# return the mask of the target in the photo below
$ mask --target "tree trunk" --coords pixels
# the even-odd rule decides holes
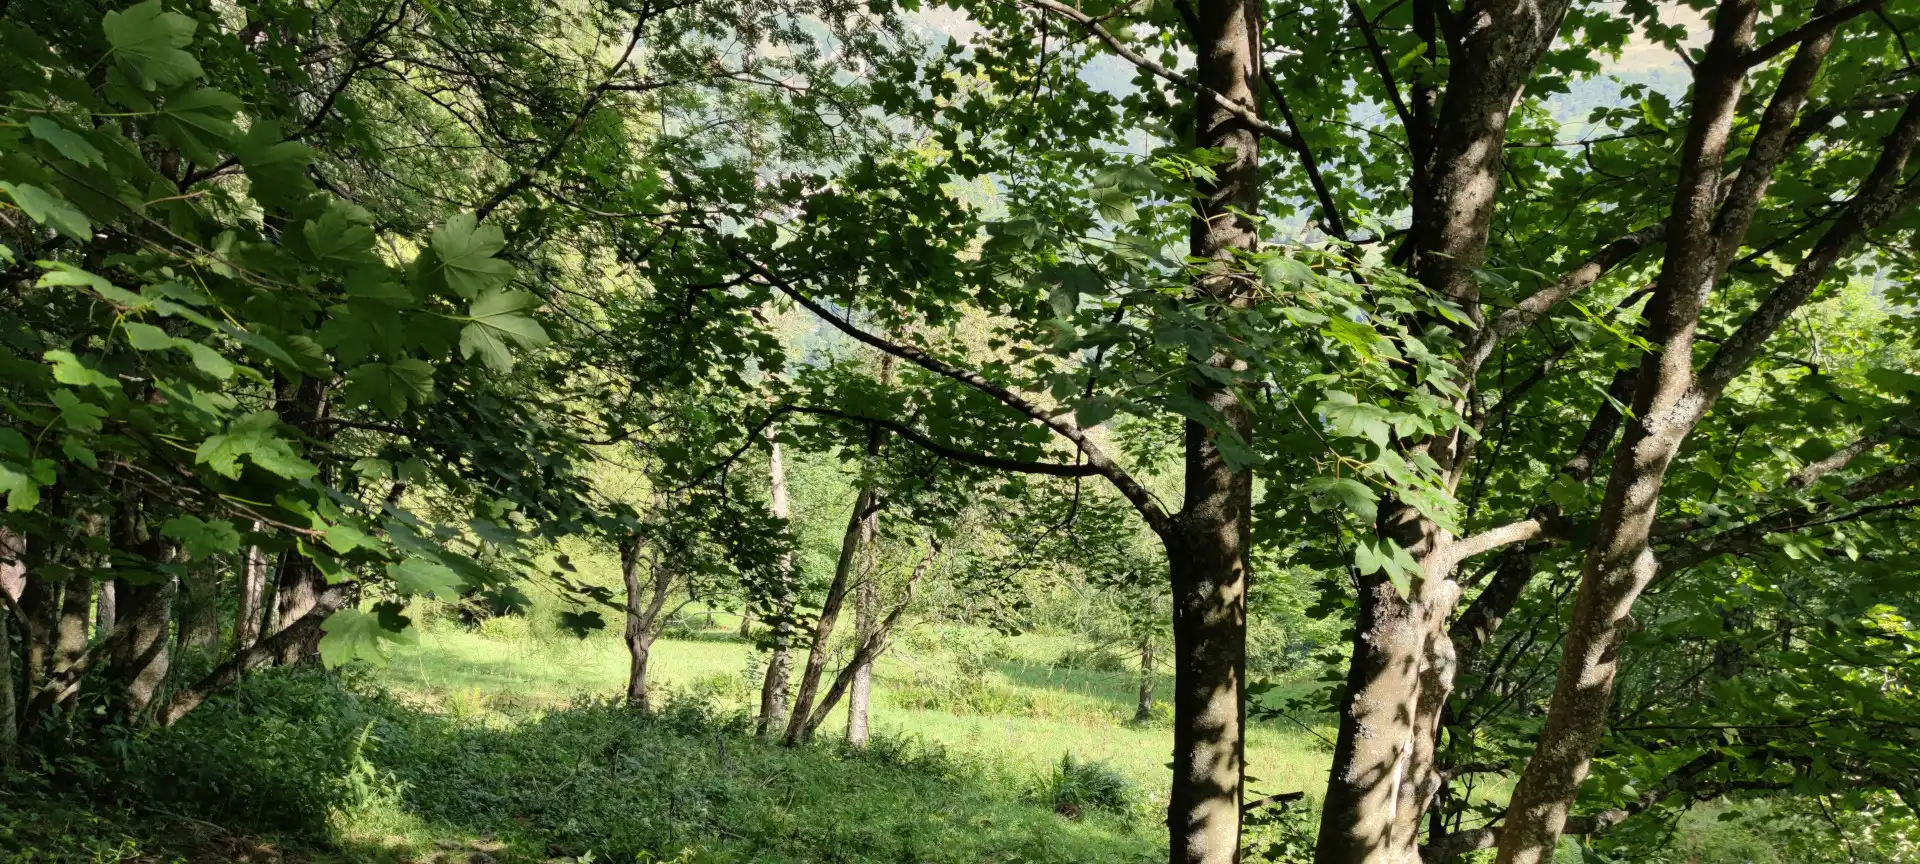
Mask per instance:
[[[762,739],[776,734],[785,727],[788,714],[787,696],[792,632],[792,616],[796,600],[792,553],[790,549],[779,562],[779,584],[775,602],[775,615],[772,624],[772,647],[763,682],[757,733]],[[770,488],[771,510],[774,516],[784,521],[791,517],[781,447],[777,439],[770,444]]]
[[[871,692],[872,660],[857,651],[852,659],[852,678],[848,694],[848,712],[845,741],[853,747],[865,747],[868,741]],[[871,541],[877,534],[877,524],[869,524],[866,575],[856,590],[856,647],[875,639],[879,622],[879,595],[876,543]],[[869,516],[870,523],[877,523],[878,512]]]
[[[96,614],[94,627],[95,633],[104,635],[112,630],[117,620],[116,595],[113,581],[109,580],[98,583],[97,587]]]
[[[190,567],[180,581],[182,600],[179,624],[178,643],[182,651],[212,651],[219,647],[221,639],[218,594],[218,572],[210,566],[210,561]]]
[[[30,695],[37,691],[51,671],[56,649],[59,609],[58,583],[34,572],[31,566],[25,576],[18,603],[22,617],[21,623],[23,692]],[[35,555],[36,563],[44,559],[44,555]],[[30,542],[29,555],[33,553]]]
[[[1726,150],[1745,75],[1742,57],[1752,41],[1758,5],[1752,0],[1724,0],[1715,18],[1713,38],[1696,70],[1694,102],[1669,224],[1667,253],[1647,314],[1651,351],[1643,355],[1631,415],[1615,457],[1566,636],[1552,700],[1536,748],[1511,797],[1495,860],[1501,864],[1541,864],[1550,861],[1605,725],[1621,641],[1632,623],[1629,611],[1657,568],[1648,542],[1657,514],[1663,476],[1686,436],[1696,409],[1692,344],[1718,259],[1711,230]]]
[[[327,585],[324,577],[313,562],[291,547],[282,555],[275,601],[279,627],[290,626],[315,608]],[[276,391],[277,408],[285,421],[310,437],[323,443],[332,437],[320,423],[328,416],[329,407],[325,381],[312,377],[305,377],[296,385],[282,380]],[[309,632],[306,638],[284,642],[275,659],[279,665],[319,662],[318,644],[323,632],[317,629]],[[331,483],[331,466],[322,460],[319,482]]]
[[[628,705],[642,712],[651,712],[647,673],[651,647],[657,637],[656,623],[670,592],[673,581],[668,572],[657,560],[653,561],[649,572],[650,592],[639,576],[640,556],[639,540],[630,538],[622,542],[621,556],[623,577],[626,589],[626,606],[627,616],[625,639],[630,655],[630,667],[627,694]]]
[[[235,634],[236,650],[244,650],[257,642],[261,634],[262,603],[268,569],[268,560],[264,550],[257,546],[249,546],[246,551],[240,579],[240,591],[235,618]]]
[[[13,616],[10,606],[17,602],[24,585],[25,563],[25,537],[0,528],[0,591],[6,594],[8,608],[0,609],[0,767],[11,766],[14,756],[19,728],[19,718],[14,687],[13,650],[10,628]]]
[[[1136,711],[1133,719],[1135,723],[1143,724],[1151,720],[1153,704],[1153,685],[1152,668],[1154,660],[1153,643],[1150,635],[1143,635],[1139,644],[1140,653],[1138,689]]]
[[[857,644],[850,662],[842,668],[809,719],[809,735],[818,730],[841,698],[847,694],[861,669],[870,669],[888,647],[890,635],[911,603],[915,588],[940,553],[941,547],[937,540],[932,542],[909,578],[900,601],[875,627],[871,636]]]
[[[88,627],[93,614],[93,574],[87,566],[76,566],[73,573],[66,581],[59,610],[59,615],[55,630],[54,651],[51,670],[56,675],[65,672],[85,654],[88,646]],[[62,709],[72,709],[73,698],[62,701]]]
[[[116,593],[121,602],[120,613],[128,633],[112,652],[108,674],[117,688],[119,701],[132,722],[145,723],[149,710],[160,696],[170,666],[169,637],[176,587],[170,576],[142,585],[117,579]]]
[[[282,553],[279,569],[280,574],[275,594],[276,618],[283,626],[298,621],[313,609],[325,586],[325,579],[311,561],[291,548]],[[318,660],[318,641],[322,633],[316,629],[308,638],[284,642],[274,660],[277,665],[291,665],[314,662]]]
[[[1244,764],[1244,728],[1246,563],[1251,513],[1251,476],[1229,465],[1215,443],[1215,435],[1236,435],[1251,444],[1251,419],[1236,393],[1190,374],[1187,394],[1223,419],[1226,428],[1211,430],[1194,420],[1185,422],[1185,506],[1165,532],[1172,595],[1175,676],[1172,778],[1167,816],[1170,864],[1230,864],[1239,860]],[[1245,307],[1252,300],[1244,277],[1236,273],[1236,256],[1256,250],[1259,232],[1250,215],[1258,213],[1259,151],[1258,137],[1225,106],[1204,98],[1196,102],[1196,146],[1225,152],[1213,180],[1199,187],[1190,228],[1190,255],[1203,266],[1195,287],[1216,303]],[[1259,71],[1259,0],[1208,0],[1199,4],[1196,35],[1198,83],[1242,106],[1256,104],[1252,85]],[[1213,356],[1210,365],[1232,368],[1235,361]]]
[[[843,541],[833,578],[817,619],[802,676],[795,694],[791,719],[786,729],[785,740],[788,745],[803,743],[811,737],[807,728],[817,690],[830,652],[831,640],[853,573],[854,561],[863,545],[871,543],[872,539],[867,533],[874,523],[869,517],[877,516],[873,485],[869,481],[860,489],[843,536]],[[878,449],[880,435],[878,427],[870,427],[867,445],[869,465]]]

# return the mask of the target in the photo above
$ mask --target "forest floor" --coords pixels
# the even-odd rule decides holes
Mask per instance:
[[[844,720],[836,716],[814,747],[786,748],[753,741],[744,715],[758,675],[754,653],[721,615],[715,626],[658,642],[651,667],[665,708],[644,718],[614,703],[627,674],[625,647],[608,632],[584,640],[529,632],[524,620],[500,618],[475,631],[444,623],[425,628],[418,645],[397,647],[387,667],[335,676],[306,670],[254,676],[235,697],[211,704],[171,731],[128,738],[107,749],[122,755],[53,772],[97,778],[57,788],[30,788],[16,778],[0,795],[0,850],[16,861],[471,862],[952,862],[1141,862],[1165,859],[1161,820],[1171,740],[1163,706],[1147,724],[1133,724],[1138,678],[1117,656],[1075,650],[1076,640],[1038,636],[1004,637],[971,628],[925,628],[903,641],[876,673],[873,747],[858,753],[838,745]],[[1258,724],[1247,748],[1252,795],[1322,787],[1329,756],[1317,730]]]

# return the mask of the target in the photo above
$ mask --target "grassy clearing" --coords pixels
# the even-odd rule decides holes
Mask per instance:
[[[934,742],[967,759],[1033,775],[1066,757],[1110,764],[1157,803],[1163,803],[1172,735],[1165,722],[1133,725],[1137,680],[1134,672],[1061,668],[1052,662],[1074,646],[1071,639],[1039,635],[999,638],[973,628],[939,627],[917,633],[884,659],[877,671],[873,721],[876,731]],[[617,693],[624,687],[627,659],[623,644],[609,635],[586,639],[529,637],[522,621],[492,622],[480,631],[435,626],[422,634],[419,646],[400,649],[378,677],[403,699],[460,717],[489,717],[504,723],[512,714],[566,704],[587,696]],[[718,638],[728,632],[723,626],[693,639],[663,639],[654,646],[652,679],[665,688],[713,699],[728,707],[745,708],[756,695],[751,646]],[[1326,746],[1301,729],[1258,724],[1249,733],[1247,755],[1252,794],[1323,788],[1329,759]],[[837,739],[845,721],[836,717],[822,734]]]

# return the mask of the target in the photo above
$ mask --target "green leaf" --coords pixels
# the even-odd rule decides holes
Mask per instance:
[[[313,154],[310,148],[298,142],[283,140],[279,125],[271,121],[261,121],[252,126],[245,135],[235,141],[234,150],[249,180],[249,194],[256,200],[268,205],[289,206],[305,199],[313,189],[305,173]]]
[[[263,410],[251,413],[230,424],[227,431],[207,438],[196,451],[196,462],[206,464],[215,472],[232,479],[238,479],[242,471],[237,460],[244,455],[257,467],[287,479],[304,480],[318,473],[317,468],[296,453],[289,442],[276,434],[280,418],[272,411]]]
[[[359,548],[378,549],[380,545],[357,527],[346,523],[338,523],[328,527],[325,533],[325,541],[334,552],[343,555]]]
[[[216,89],[202,88],[166,100],[155,123],[157,131],[176,146],[191,161],[204,167],[215,166],[220,160],[219,151],[226,148],[237,132],[231,118],[240,110],[241,103],[238,98]]]
[[[397,632],[382,626],[382,616],[355,609],[341,609],[331,614],[321,626],[325,635],[319,640],[318,647],[323,664],[329,668],[335,668],[356,659],[383,666],[388,660],[381,647],[383,641],[405,644],[417,643],[417,635],[411,628]]]
[[[1349,394],[1335,391],[1327,394],[1329,399],[1318,404],[1315,410],[1325,416],[1335,434],[1344,437],[1363,437],[1383,448],[1389,443],[1391,435],[1390,412],[1376,405],[1360,402]]]
[[[233,552],[239,548],[240,536],[234,525],[228,520],[218,519],[207,521],[195,516],[188,515],[171,518],[162,525],[162,533],[179,541],[183,550],[187,552],[190,560],[199,561],[223,552]]]
[[[176,340],[159,327],[137,322],[125,322],[124,327],[129,344],[136,350],[145,351],[163,350],[174,347]]]
[[[513,291],[494,291],[477,298],[471,306],[469,316],[472,322],[462,329],[460,340],[462,356],[470,358],[477,354],[488,367],[498,372],[510,371],[514,361],[505,344],[510,340],[524,349],[536,349],[549,343],[548,335],[536,321],[521,313],[538,305],[538,299],[530,293]]]
[[[431,246],[439,272],[449,289],[464,298],[476,299],[485,291],[503,286],[513,279],[514,269],[510,263],[491,257],[505,246],[503,230],[495,224],[477,225],[477,217],[471,213],[464,213],[454,217],[431,235]]]
[[[181,339],[176,341],[176,346],[186,350],[196,367],[209,375],[221,380],[230,379],[235,373],[236,367],[222,355],[209,346],[188,339]]]
[[[31,455],[31,446],[25,437],[15,430],[8,428],[0,427],[0,455],[11,456],[24,460]]]
[[[1384,560],[1378,550],[1372,543],[1362,541],[1356,544],[1353,564],[1360,575],[1370,575],[1382,569],[1384,565]]]
[[[1377,517],[1377,498],[1373,490],[1365,484],[1350,478],[1321,476],[1310,479],[1308,484],[1309,490],[1316,498],[1314,509],[1318,511],[1337,505],[1349,511],[1367,524],[1371,524]]]
[[[99,371],[91,359],[84,361],[69,352],[60,350],[46,351],[42,356],[52,365],[52,374],[57,382],[74,386],[91,386],[104,390],[121,390],[120,382]]]
[[[27,512],[33,510],[41,499],[40,489],[53,481],[49,476],[44,483],[40,481],[52,471],[41,471],[39,463],[52,464],[46,460],[36,460],[34,469],[27,469],[10,462],[0,462],[0,493],[6,494],[8,499],[8,510],[15,512]]]
[[[74,391],[63,388],[51,394],[52,401],[59,410],[62,420],[69,429],[82,432],[98,432],[103,426],[101,419],[107,414],[106,409],[84,402]]]
[[[137,310],[151,307],[152,301],[140,295],[113,285],[102,277],[64,262],[53,262],[48,272],[44,273],[36,283],[38,287],[57,287],[66,286],[87,288],[115,305],[131,310]]]
[[[333,201],[319,218],[307,221],[301,229],[309,251],[317,261],[346,269],[359,265],[377,263],[379,259],[373,248],[375,238],[369,214],[361,208],[342,201]]]
[[[79,439],[71,435],[64,435],[61,439],[61,450],[71,460],[97,470],[98,466],[97,457],[93,450]]]
[[[103,165],[103,154],[82,136],[45,115],[35,115],[28,120],[27,126],[33,136],[51,145],[64,157],[83,166],[98,167]]]
[[[459,601],[459,590],[463,583],[459,576],[444,564],[420,557],[410,557],[400,562],[387,565],[387,572],[402,593],[410,595],[431,595],[448,602]]]
[[[84,242],[91,238],[92,224],[84,214],[63,198],[34,185],[0,181],[0,191],[5,191],[18,207],[35,222],[49,227],[72,240]]]
[[[409,405],[424,405],[434,397],[433,367],[425,362],[411,357],[388,363],[365,363],[348,372],[344,396],[350,405],[373,404],[389,418],[397,418],[406,412]]]
[[[187,16],[164,11],[159,0],[148,0],[122,11],[108,12],[103,21],[103,29],[110,45],[112,55],[122,70],[147,90],[184,83],[202,76],[202,69],[192,55],[181,49],[191,44],[196,22]]]

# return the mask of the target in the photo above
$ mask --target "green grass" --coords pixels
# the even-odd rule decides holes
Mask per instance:
[[[1068,754],[1081,761],[1104,761],[1138,784],[1151,802],[1164,805],[1172,740],[1166,724],[1140,726],[1130,723],[1137,697],[1136,674],[1057,668],[1049,663],[1071,644],[1070,638],[1033,635],[999,639],[973,628],[941,627],[905,639],[877,668],[872,723],[876,731],[937,742],[964,757],[1031,774],[1046,770]],[[504,721],[509,714],[622,692],[628,668],[624,644],[605,633],[586,639],[528,635],[524,621],[494,621],[478,632],[445,626],[427,628],[416,647],[400,648],[378,677],[404,699],[461,716],[489,716]],[[742,709],[757,697],[757,683],[744,676],[754,649],[742,642],[663,638],[654,645],[649,679],[664,689],[704,693]],[[1314,795],[1323,787],[1330,757],[1324,744],[1299,728],[1257,723],[1248,734],[1247,761],[1251,796],[1303,789]],[[989,685],[1019,694],[1011,713],[962,713],[901,705],[895,694],[910,689],[930,690],[955,671],[956,659],[948,644],[978,645],[983,639],[997,643],[987,675]],[[845,718],[838,714],[821,733],[831,739],[841,736]],[[735,619],[721,615],[716,624],[733,625]],[[1331,728],[1318,730],[1331,739]]]

